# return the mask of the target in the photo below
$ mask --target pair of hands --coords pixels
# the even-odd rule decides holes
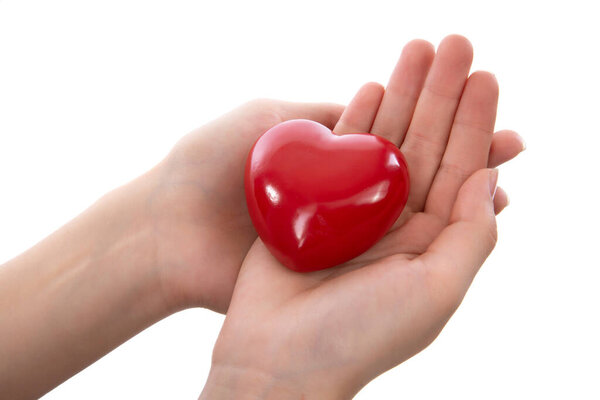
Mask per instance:
[[[496,215],[509,203],[505,192],[496,186],[497,172],[491,169],[515,157],[523,148],[523,141],[512,131],[493,132],[499,91],[494,76],[484,71],[469,75],[473,48],[465,38],[453,35],[444,39],[435,54],[432,44],[418,39],[406,45],[385,89],[375,82],[364,85],[346,108],[333,104],[293,103],[269,100],[252,101],[183,138],[161,164],[159,183],[150,200],[155,233],[156,261],[160,268],[165,300],[172,310],[199,305],[228,314],[213,353],[213,366],[203,395],[261,394],[266,397],[349,398],[373,378],[419,352],[437,336],[462,299],[476,273],[493,248],[496,240]],[[344,265],[303,275],[280,266],[257,237],[246,209],[243,181],[244,164],[251,145],[262,133],[281,121],[297,118],[313,119],[333,129],[335,133],[369,132],[382,136],[399,146],[408,162],[412,188],[406,208],[393,228],[370,250]]]

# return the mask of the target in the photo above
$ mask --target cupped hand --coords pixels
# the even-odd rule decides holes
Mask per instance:
[[[330,103],[296,103],[264,99],[258,99],[247,103],[183,137],[166,158],[154,171],[158,184],[149,202],[154,225],[156,261],[161,271],[165,298],[168,305],[174,309],[197,306],[205,307],[224,313],[229,305],[235,281],[244,257],[257,236],[249,217],[245,201],[243,179],[245,161],[251,147],[259,136],[273,126],[286,120],[300,118],[311,119],[333,128],[345,107]]]
[[[255,241],[241,268],[230,307],[213,355],[213,365],[204,393],[208,398],[224,398],[237,392],[258,393],[265,398],[349,398],[374,377],[402,362],[427,346],[439,333],[462,299],[477,271],[494,247],[496,240],[496,214],[508,204],[506,194],[496,187],[497,171],[490,168],[510,159],[523,149],[522,141],[512,130],[493,133],[499,89],[494,76],[486,72],[469,73],[472,59],[472,47],[464,37],[450,36],[442,41],[436,54],[429,42],[413,41],[406,46],[385,90],[377,84],[365,84],[345,110],[334,130],[338,134],[368,131],[386,138],[399,146],[407,159],[411,180],[411,190],[407,205],[398,221],[385,237],[366,253],[343,265],[327,270],[300,274],[283,267],[268,251],[260,240]]]

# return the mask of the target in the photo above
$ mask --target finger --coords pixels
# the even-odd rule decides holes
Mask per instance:
[[[445,150],[454,117],[468,74],[471,65],[473,52],[470,42],[464,37],[453,35],[443,40],[434,59],[415,109],[414,115],[401,148],[409,165],[411,185],[411,191],[407,205],[411,211],[421,211],[424,207],[427,194]]]
[[[493,199],[496,190],[497,170],[483,169],[472,175],[461,188],[452,212],[450,223],[439,235],[428,248],[426,252],[417,258],[421,262],[428,280],[427,284],[433,298],[438,305],[450,312],[458,306],[476,273],[490,253],[495,245],[497,236]]]
[[[309,119],[320,123],[332,129],[337,123],[345,108],[343,105],[331,103],[312,103],[296,102],[278,101],[278,100],[269,105],[265,108],[271,107],[278,117],[283,121],[294,119]]]
[[[413,113],[435,53],[432,43],[422,40],[413,40],[406,45],[392,73],[372,128],[371,133],[384,137],[399,146],[402,142],[412,118]]]
[[[453,124],[447,147],[433,182],[426,201],[425,211],[438,216],[443,220],[448,220],[458,192],[463,184],[474,172],[487,166],[496,114],[498,99],[498,85],[494,76],[490,72],[477,71],[470,76],[463,92]]]
[[[523,138],[515,132],[510,130],[502,130],[493,134],[492,141],[488,161],[488,168],[494,168],[514,158],[526,148]]]
[[[497,216],[504,208],[510,204],[510,200],[505,190],[500,187],[497,187],[496,192],[494,198],[494,211]]]
[[[341,116],[333,131],[338,134],[370,132],[376,114],[381,102],[385,90],[381,84],[373,82],[369,82],[361,87],[344,111]]]

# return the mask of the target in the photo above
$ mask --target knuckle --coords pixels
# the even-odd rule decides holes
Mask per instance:
[[[450,104],[455,103],[459,98],[461,93],[455,88],[451,86],[447,85],[445,86],[439,83],[435,84],[426,84],[423,89],[427,94],[443,102]]]
[[[447,176],[452,176],[457,177],[459,181],[464,182],[472,175],[473,171],[463,167],[459,164],[450,162],[446,162],[442,161],[439,168],[438,173]]]
[[[443,156],[444,148],[440,141],[431,134],[426,131],[418,130],[410,130],[407,135],[406,142],[406,147],[409,152],[422,155],[426,159],[430,159],[431,157],[435,157],[435,159],[439,159]]]
[[[456,119],[453,123],[453,128],[461,130],[470,135],[477,137],[487,137],[493,135],[493,130],[486,121],[478,121],[463,119]]]

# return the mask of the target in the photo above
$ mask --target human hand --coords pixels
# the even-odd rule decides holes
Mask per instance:
[[[514,132],[506,131],[493,134],[497,103],[498,89],[495,78],[487,72],[477,72],[468,77],[472,56],[471,44],[461,36],[450,36],[441,43],[435,57],[430,43],[415,40],[406,46],[386,90],[374,83],[364,86],[344,112],[334,130],[339,134],[368,131],[381,135],[400,146],[408,162],[411,179],[411,190],[407,205],[398,221],[385,237],[366,253],[338,267],[302,275],[284,268],[268,251],[260,240],[256,241],[248,253],[238,277],[229,311],[213,353],[213,365],[202,396],[208,398],[350,398],[373,378],[419,352],[436,337],[459,304],[479,268],[494,247],[496,239],[495,213],[507,206],[507,195],[496,187],[497,173],[492,168],[522,151],[522,142]]]
[[[243,186],[244,163],[251,146],[260,135],[276,124],[285,120],[299,118],[313,119],[333,129],[343,110],[342,106],[324,103],[294,103],[271,100],[257,100],[242,106],[184,137],[159,167],[158,187],[150,203],[156,232],[156,255],[163,277],[166,301],[175,308],[202,306],[223,312],[227,309],[240,266],[249,248],[257,236],[247,212]],[[437,167],[450,126],[453,114],[470,62],[470,54],[462,54],[462,59],[444,61],[445,66],[457,61],[455,76],[450,76],[439,68],[432,70],[431,79],[435,78],[439,85],[455,85],[454,87],[438,86],[441,91],[454,90],[450,98],[428,91],[423,93],[415,116],[421,119],[420,125],[415,125],[406,142],[402,140],[412,116],[416,101],[433,57],[431,45],[419,40],[408,45],[391,78],[381,109],[377,112],[384,90],[378,84],[367,84],[357,95],[353,104],[335,129],[337,133],[369,131],[383,136],[402,146],[413,174],[411,199],[397,227],[422,209],[427,191]],[[493,136],[491,146],[480,143],[489,150],[473,149],[473,161],[481,168],[489,158],[489,166],[496,166],[515,156],[523,147],[515,132],[501,131]],[[459,179],[445,191],[456,191],[466,171],[448,170],[455,164],[444,164],[441,174],[448,173],[450,179]],[[377,255],[380,249],[396,241],[397,231],[393,231],[374,249],[360,259]],[[504,192],[499,191],[496,202],[498,208],[507,200]],[[439,212],[449,214],[449,202],[444,204]],[[431,146],[428,140],[439,140],[439,145]],[[475,92],[485,81],[473,84]],[[474,81],[489,79],[476,74]],[[443,117],[433,118],[434,113],[445,113]],[[481,140],[489,141],[490,134]],[[429,128],[436,128],[430,136]]]
[[[155,230],[156,262],[161,271],[166,301],[171,308],[178,309],[193,306],[202,306],[221,312],[227,310],[239,269],[247,252],[257,236],[249,217],[245,201],[243,179],[245,161],[251,147],[259,136],[273,126],[286,120],[300,118],[311,119],[333,128],[343,110],[344,106],[328,103],[296,103],[264,99],[259,99],[247,103],[183,137],[155,171],[157,185],[149,203]]]

